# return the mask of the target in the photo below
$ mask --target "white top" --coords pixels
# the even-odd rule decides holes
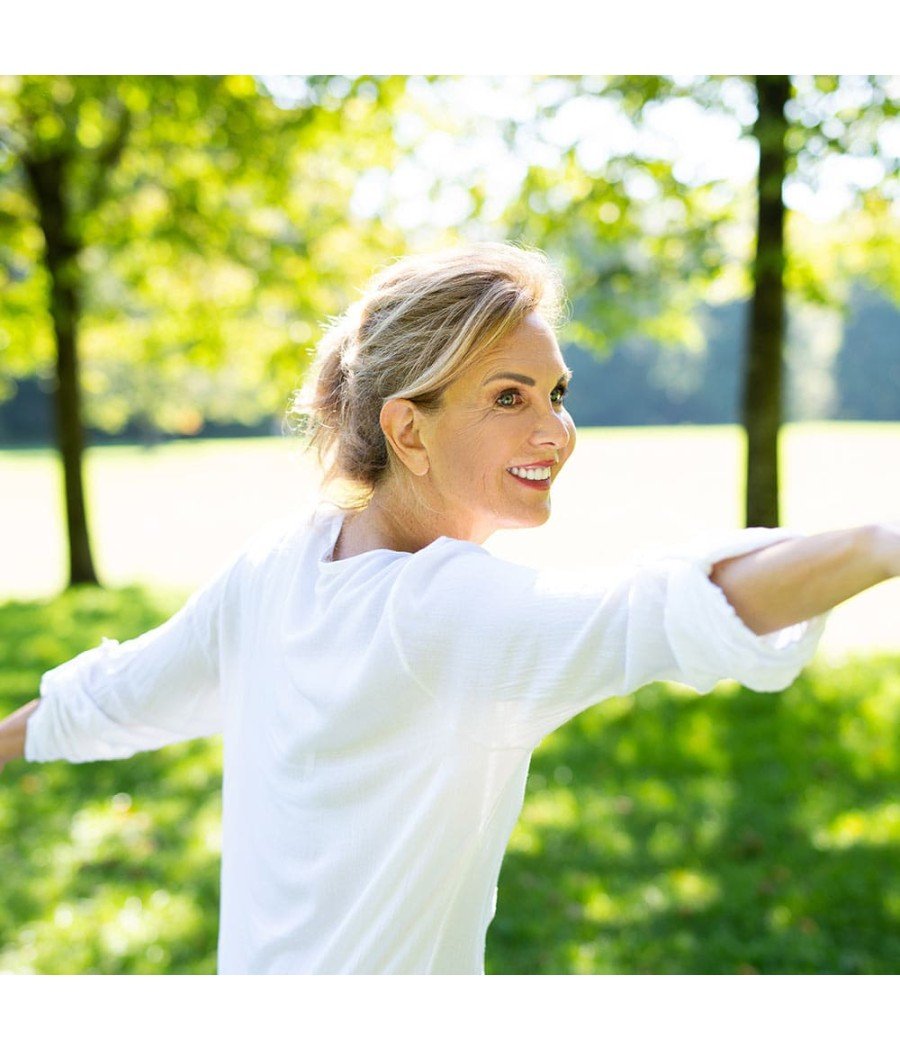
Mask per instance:
[[[814,654],[828,614],[766,636],[752,634],[707,575],[714,561],[803,534],[789,530],[756,528],[705,536],[691,547],[610,570],[537,570],[500,559],[474,543],[442,537],[414,554],[381,549],[330,562],[343,513],[324,501],[311,511],[284,517],[258,534],[167,622],[131,641],[104,641],[41,677],[41,703],[26,725],[25,757],[31,761],[115,759],[194,737],[223,733],[223,829],[218,973],[402,973],[481,974],[502,856],[521,808],[531,752],[543,737],[594,703],[662,679],[708,691],[723,677],[766,692],[789,686]]]

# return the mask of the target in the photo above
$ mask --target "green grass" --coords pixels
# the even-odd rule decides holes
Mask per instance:
[[[895,792],[900,762],[900,658],[848,661],[839,671],[811,665],[791,688],[776,694],[758,694],[728,682],[704,697],[667,685],[651,685],[629,698],[616,698],[588,711],[544,742],[534,756],[525,805],[502,870],[497,916],[487,938],[489,973],[897,973],[900,962],[900,806]]]
[[[895,793],[900,761],[900,660],[895,651],[836,664],[819,656],[792,687],[780,694],[755,694],[729,682],[704,697],[677,686],[655,685],[591,709],[547,739],[534,755],[524,809],[501,872],[497,915],[487,935],[488,973],[896,973],[900,960],[900,804]],[[79,764],[12,762],[0,775],[0,973],[214,973],[218,902],[221,743],[215,739],[185,743],[122,761]],[[60,596],[8,601],[0,607],[0,717],[36,695],[41,673],[108,637],[133,638],[172,615],[194,582],[185,575],[153,587],[79,588]],[[227,534],[216,539],[227,552],[248,524],[223,513],[233,502],[232,471],[259,479],[266,474],[249,450],[233,459],[224,446],[217,462],[208,448],[197,461],[181,450],[162,460],[116,451],[118,466],[97,456],[98,480],[127,485],[127,499],[103,483],[97,486],[118,521],[139,521],[166,481],[179,491],[212,474],[227,479],[226,494],[201,510]],[[583,484],[594,469],[633,480],[632,445],[600,433],[583,440],[584,465],[559,495],[557,541],[582,505],[578,528],[598,544],[611,507]],[[642,433],[652,465],[675,447],[671,434],[654,444]],[[33,556],[11,544],[9,518],[0,528],[9,558]],[[280,492],[287,474],[280,460],[267,477]],[[727,521],[731,511],[710,503],[697,512]],[[851,472],[871,460],[872,443],[864,457],[847,454]],[[13,453],[0,458],[2,481],[11,479]],[[809,501],[794,515],[815,517],[822,508]],[[710,444],[711,463],[735,447]],[[153,464],[157,477],[135,476],[141,462]],[[43,470],[50,460],[26,453]],[[177,507],[156,512],[164,521]],[[899,432],[887,429],[888,448]]]

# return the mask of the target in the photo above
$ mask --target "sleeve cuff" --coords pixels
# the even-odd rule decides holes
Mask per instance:
[[[757,635],[742,621],[722,590],[708,577],[713,565],[720,560],[763,548],[804,534],[785,529],[751,528],[725,535],[707,535],[677,555],[671,572],[666,610],[666,628],[673,651],[686,680],[696,688],[707,691],[723,678],[731,678],[756,691],[777,691],[791,684],[814,655],[827,623],[827,613],[765,635]]]
[[[105,739],[115,739],[119,726],[85,696],[81,683],[84,675],[104,657],[109,649],[117,647],[119,642],[104,637],[100,645],[85,651],[44,673],[40,680],[40,702],[26,724],[23,758],[32,762],[43,762],[61,759],[75,763],[123,756],[120,749],[104,745]],[[91,754],[85,754],[72,742],[79,739],[77,727],[85,727],[81,731],[91,741]]]

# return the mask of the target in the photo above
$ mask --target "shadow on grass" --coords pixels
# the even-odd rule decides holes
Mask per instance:
[[[782,694],[757,694],[727,682],[703,697],[681,686],[660,684],[597,705],[545,740],[534,755],[524,809],[501,873],[497,914],[487,937],[487,973],[896,973],[900,967],[900,806],[895,789],[900,765],[900,659],[888,656],[832,667],[818,660]],[[215,738],[176,745],[115,762],[8,764],[0,782],[0,973],[214,973],[218,922],[222,744]],[[11,602],[0,607],[0,717],[37,695],[40,674],[107,638],[131,639],[162,622],[178,608],[184,596],[152,596],[139,587],[110,590],[82,586],[47,603]]]
[[[849,662],[837,669],[816,660],[788,690],[773,694],[754,693],[731,682],[702,697],[678,685],[650,685],[630,698],[615,698],[590,710],[543,742],[533,758],[523,817],[513,835],[500,880],[497,916],[487,936],[488,973],[896,973],[900,967],[900,807],[896,792],[900,746],[900,659],[886,657]]]

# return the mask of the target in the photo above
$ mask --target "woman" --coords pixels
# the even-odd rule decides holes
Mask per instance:
[[[533,528],[548,520],[551,486],[575,447],[575,427],[564,406],[569,373],[553,332],[562,297],[558,276],[541,253],[502,244],[479,244],[399,261],[377,277],[322,340],[313,384],[297,398],[325,470],[325,485],[344,485],[343,494],[261,532],[169,621],[131,642],[108,641],[43,675],[40,697],[0,726],[0,757],[22,754],[31,761],[113,759],[198,736],[224,734],[223,833],[219,973],[480,973],[504,848],[520,811],[531,752],[546,735],[592,704],[661,679],[705,690],[727,676],[759,691],[785,688],[813,656],[831,606],[897,572],[897,533],[877,525],[802,538],[784,529],[741,529],[704,548],[597,576],[534,570],[493,557],[481,545],[498,528]]]

